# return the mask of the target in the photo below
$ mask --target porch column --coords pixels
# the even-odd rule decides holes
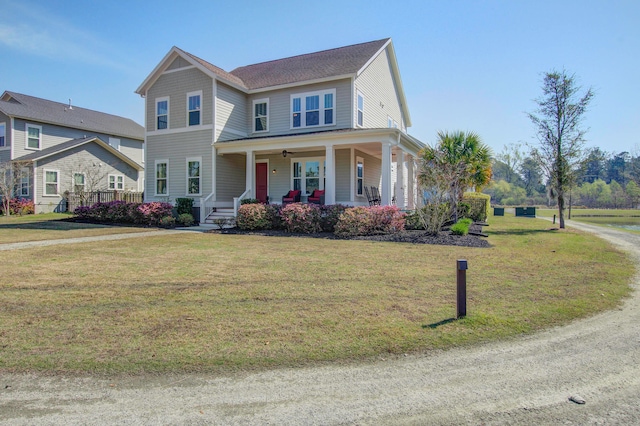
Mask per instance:
[[[254,193],[253,189],[254,183],[254,164],[255,154],[251,149],[246,152],[246,190],[248,190],[247,198],[254,198],[253,193]]]
[[[401,149],[396,152],[396,157],[397,165],[396,170],[397,174],[396,179],[396,191],[395,189],[396,206],[400,209],[405,209],[404,183],[404,160],[405,158],[404,153]]]
[[[407,207],[412,210],[415,209],[415,188],[416,182],[414,170],[414,159],[412,156],[408,156],[407,163],[408,183],[407,187],[408,193],[408,203]]]
[[[390,205],[392,196],[391,195],[392,188],[391,181],[391,165],[392,161],[391,150],[391,145],[388,143],[382,143],[382,153],[381,194],[381,205]]]
[[[335,153],[333,145],[326,145],[325,170],[325,205],[331,205],[335,204]]]

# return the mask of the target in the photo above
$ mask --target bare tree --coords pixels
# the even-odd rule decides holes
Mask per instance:
[[[542,85],[543,95],[535,101],[538,106],[536,112],[527,114],[535,126],[539,145],[532,150],[532,156],[541,166],[546,173],[552,188],[557,197],[560,222],[560,228],[564,228],[565,192],[570,189],[573,181],[572,177],[582,158],[582,148],[584,144],[584,136],[586,132],[581,126],[583,116],[594,95],[593,91],[590,87],[580,98],[578,93],[581,89],[576,83],[575,75],[569,75],[564,71],[552,71],[545,74]]]
[[[75,194],[80,200],[81,204],[85,205],[91,193],[107,189],[108,183],[107,178],[109,170],[109,165],[98,161],[88,161],[86,162],[76,162],[72,167],[73,179],[69,188],[67,191]]]
[[[21,188],[21,183],[23,168],[29,166],[30,162],[14,161],[0,162],[0,197],[2,200],[2,210],[6,216],[10,216],[10,201],[18,195]]]

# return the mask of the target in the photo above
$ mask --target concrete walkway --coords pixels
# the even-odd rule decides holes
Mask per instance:
[[[0,244],[0,251],[20,249],[35,247],[41,247],[65,244],[71,244],[101,241],[120,240],[134,238],[138,238],[154,236],[169,235],[187,232],[205,232],[212,229],[217,229],[216,225],[203,225],[199,226],[142,232],[138,232],[106,235],[85,237],[58,239],[23,242]]]

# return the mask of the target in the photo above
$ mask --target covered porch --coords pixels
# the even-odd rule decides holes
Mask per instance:
[[[331,131],[219,142],[213,144],[213,193],[202,202],[204,207],[233,209],[235,214],[242,199],[256,198],[263,202],[278,204],[289,190],[301,190],[301,203],[316,189],[324,190],[324,204],[369,205],[364,187],[379,187],[382,205],[396,204],[400,209],[413,209],[416,203],[415,176],[415,159],[418,152],[423,146],[420,142],[396,129],[347,129]],[[201,218],[206,218],[207,213],[204,209]]]

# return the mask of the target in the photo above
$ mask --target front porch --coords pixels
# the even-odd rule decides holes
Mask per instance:
[[[234,217],[242,199],[256,198],[264,202],[281,203],[282,198],[289,190],[296,189],[302,192],[301,202],[315,189],[324,190],[325,204],[369,205],[364,187],[379,187],[382,205],[390,205],[394,202],[400,209],[412,209],[416,206],[415,172],[414,161],[420,148],[421,143],[395,129],[348,129],[346,130],[220,142],[213,144],[213,193],[200,200],[203,222],[213,209],[233,209]]]

